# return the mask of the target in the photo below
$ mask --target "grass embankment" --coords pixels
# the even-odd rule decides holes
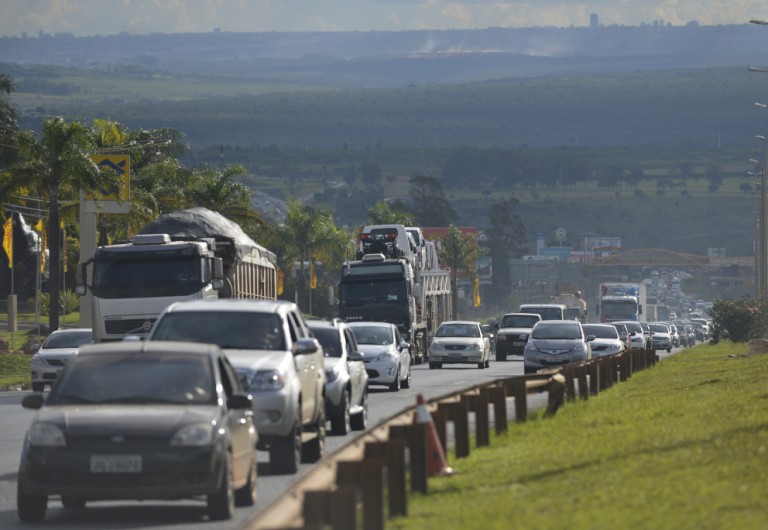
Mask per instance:
[[[732,358],[728,355],[746,353],[745,344],[722,343],[716,346],[702,345],[680,353],[585,402],[569,403],[552,418],[510,426],[509,434],[493,438],[491,447],[473,451],[469,458],[449,461],[460,472],[455,476],[430,479],[430,494],[410,498],[408,517],[387,522],[390,529],[451,528],[582,528],[595,529],[640,528],[708,529],[713,528],[768,529],[768,354]]]

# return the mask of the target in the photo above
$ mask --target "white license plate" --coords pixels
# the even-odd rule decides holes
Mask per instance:
[[[90,471],[93,473],[140,473],[142,470],[142,455],[91,455],[90,464]]]
[[[525,347],[526,343],[527,342],[519,341],[513,341],[512,345],[514,346],[512,347]]]

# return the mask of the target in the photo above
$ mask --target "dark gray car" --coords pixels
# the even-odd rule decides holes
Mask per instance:
[[[256,451],[257,434],[252,419],[250,395],[242,391],[237,377],[220,349],[213,345],[166,342],[126,342],[83,346],[71,359],[47,399],[40,392],[25,396],[21,404],[26,408],[38,409],[24,441],[17,484],[17,513],[22,522],[44,519],[49,497],[59,496],[64,508],[83,508],[87,502],[103,500],[176,499],[206,496],[209,519],[230,519],[234,505],[253,505],[255,501],[257,460]]]

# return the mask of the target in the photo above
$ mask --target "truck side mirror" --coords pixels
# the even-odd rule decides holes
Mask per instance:
[[[213,260],[213,269],[212,273],[213,275],[213,279],[224,279],[223,262],[222,258],[216,257]]]

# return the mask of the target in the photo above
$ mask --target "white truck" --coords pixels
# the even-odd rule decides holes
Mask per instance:
[[[76,291],[81,297],[90,291],[94,342],[122,340],[127,335],[146,336],[159,314],[173,302],[214,298],[276,299],[277,281],[274,254],[256,243],[235,223],[205,208],[194,208],[164,215],[148,225],[129,242],[98,247],[91,259],[81,264]]]
[[[575,292],[577,293],[562,293],[552,298],[552,303],[559,304],[563,304],[567,306],[566,315],[566,319],[571,320],[577,320],[583,323],[587,323],[587,305],[580,291]]]
[[[601,283],[599,287],[600,301],[597,310],[600,323],[608,323],[616,321],[628,320],[640,322],[645,322],[644,308],[646,304],[646,285],[642,283]]]

